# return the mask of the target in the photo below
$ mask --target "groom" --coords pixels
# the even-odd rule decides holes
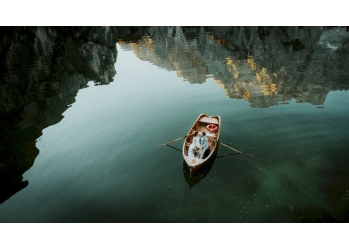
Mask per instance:
[[[199,157],[201,159],[202,159],[205,152],[208,147],[208,137],[207,139],[206,134],[207,133],[203,132],[199,134],[200,138],[199,139],[200,146],[202,149],[201,153]]]

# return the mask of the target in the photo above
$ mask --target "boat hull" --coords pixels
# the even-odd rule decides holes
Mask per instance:
[[[183,148],[182,153],[183,151],[183,157],[191,173],[195,172],[199,169],[210,159],[216,155],[220,138],[221,120],[220,116],[209,116],[205,114],[201,114],[194,123],[188,132],[186,140],[184,141]],[[189,147],[193,139],[193,135],[195,131],[202,132],[206,132],[206,136],[208,137],[209,141],[209,153],[202,159],[188,157],[188,153]],[[210,124],[214,124],[218,127],[216,131],[209,131],[207,127]]]
[[[214,152],[213,153],[208,159],[200,164],[193,166],[188,165],[187,161],[184,160],[183,163],[183,167],[190,178],[198,179],[198,177],[202,177],[201,179],[210,171],[215,161],[219,146],[217,145]],[[205,173],[204,175],[202,174]]]

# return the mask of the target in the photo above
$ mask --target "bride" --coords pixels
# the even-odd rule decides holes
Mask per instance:
[[[188,153],[188,157],[191,158],[199,158],[200,154],[202,150],[200,146],[198,132],[196,131],[195,130],[193,140],[190,146],[189,145]]]

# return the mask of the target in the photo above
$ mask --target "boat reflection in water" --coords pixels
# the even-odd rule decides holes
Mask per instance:
[[[185,160],[183,160],[183,173],[186,181],[190,188],[190,189],[198,183],[203,179],[205,178],[205,177],[210,171],[211,170],[216,158],[218,149],[219,147],[219,143],[218,143],[216,148],[211,157],[196,171],[192,173],[191,172],[189,167]]]

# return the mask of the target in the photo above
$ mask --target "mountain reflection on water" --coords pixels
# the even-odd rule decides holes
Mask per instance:
[[[244,99],[248,101],[252,107],[263,108],[286,103],[293,98],[298,102],[306,102],[316,105],[323,105],[330,90],[344,90],[348,89],[349,71],[343,70],[349,59],[349,32],[344,28],[301,27],[151,27],[145,30],[137,31],[142,38],[138,40],[126,40],[118,39],[122,49],[131,50],[142,60],[148,61],[161,68],[171,71],[176,71],[178,76],[191,83],[204,83],[208,77],[212,77],[225,92],[229,98]]]
[[[1,35],[0,67],[1,79],[0,91],[1,95],[0,104],[0,153],[1,157],[0,164],[0,204],[12,195],[28,185],[28,181],[22,181],[22,174],[32,166],[39,152],[35,145],[36,141],[42,134],[43,129],[59,122],[63,119],[62,113],[75,101],[75,97],[79,89],[87,87],[88,81],[93,81],[97,84],[107,84],[111,82],[116,72],[114,66],[117,54],[116,47],[117,38],[116,33],[116,28],[92,27],[77,28],[73,27],[54,28],[46,27],[31,27],[19,28],[2,27],[0,31]]]
[[[228,98],[245,99],[254,108],[266,108],[276,105],[285,104],[292,99],[322,107],[329,92],[335,90],[348,90],[349,74],[347,63],[349,59],[349,33],[346,28],[336,27],[0,27],[0,75],[1,79],[0,90],[0,204],[28,185],[22,176],[32,166],[39,153],[36,143],[45,128],[58,123],[63,119],[63,114],[74,102],[78,91],[87,87],[87,82],[92,81],[97,85],[106,85],[113,81],[116,73],[114,65],[117,58],[116,42],[124,50],[132,50],[140,60],[147,61],[168,71],[175,71],[177,75],[190,83],[202,84],[211,77],[224,91]],[[186,178],[190,187],[202,180],[201,178],[191,179]]]

